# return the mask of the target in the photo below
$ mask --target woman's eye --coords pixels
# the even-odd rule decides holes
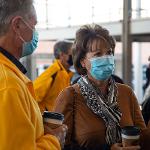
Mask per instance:
[[[96,55],[94,56],[100,56],[104,55],[100,52],[98,52],[94,54]]]

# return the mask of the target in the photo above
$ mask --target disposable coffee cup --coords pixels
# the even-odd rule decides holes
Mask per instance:
[[[126,126],[122,128],[121,131],[122,139],[122,143],[123,147],[132,146],[134,146],[139,145],[140,131],[140,129],[138,127],[134,126]]]
[[[58,127],[62,125],[64,120],[64,115],[60,113],[45,111],[44,110],[43,117],[43,122],[47,124],[48,124],[49,127],[53,129]]]

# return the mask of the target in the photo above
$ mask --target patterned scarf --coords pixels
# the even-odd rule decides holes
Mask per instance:
[[[87,105],[93,112],[94,113],[104,120],[106,127],[106,134],[105,138],[108,145],[109,144],[110,145],[121,141],[120,126],[119,124],[122,114],[119,109],[117,102],[117,91],[118,93],[117,87],[113,79],[111,78],[109,82],[108,93],[107,97],[104,97],[100,90],[95,86],[88,80],[87,76],[84,76],[83,78],[82,76],[78,82],[80,89],[82,95],[86,101]]]

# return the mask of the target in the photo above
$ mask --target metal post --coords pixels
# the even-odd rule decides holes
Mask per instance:
[[[131,7],[131,0],[124,0],[123,13],[123,28],[122,32],[123,30],[122,36],[123,52],[123,78],[124,82],[130,86],[132,86],[132,44],[130,31],[131,29],[131,12],[132,14]]]
[[[143,96],[143,76],[142,63],[141,59],[142,61],[141,50],[141,43],[139,42],[137,42],[133,44],[134,48],[132,49],[134,49],[134,53],[133,54],[135,58],[134,61],[135,59],[134,66],[134,90],[140,104],[142,102]],[[138,20],[141,16],[141,0],[136,0],[136,17]]]
[[[71,8],[70,1],[71,0],[67,0],[67,4],[68,12],[68,27],[71,27],[71,11],[70,8],[71,10],[70,6]]]
[[[26,67],[27,71],[26,75],[29,79],[34,80],[36,77],[36,60],[35,55],[30,55],[32,56],[28,56],[21,59],[22,64]]]
[[[142,11],[141,6],[141,0],[136,0],[137,5],[136,6],[136,13],[137,11],[136,17],[139,18],[141,17],[141,9]]]
[[[91,8],[92,12],[91,17],[92,21],[91,19],[92,23],[94,23],[95,11],[94,1],[92,0],[91,3]]]
[[[47,30],[49,28],[48,24],[49,26],[48,13],[48,0],[45,0],[46,10],[46,26]]]

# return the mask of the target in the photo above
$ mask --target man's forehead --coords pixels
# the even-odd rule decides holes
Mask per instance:
[[[30,25],[35,26],[37,23],[37,19],[36,15],[32,15],[29,19],[28,22],[30,22]]]
[[[37,24],[37,16],[35,8],[33,7],[31,11],[30,17],[30,21],[35,25]]]

